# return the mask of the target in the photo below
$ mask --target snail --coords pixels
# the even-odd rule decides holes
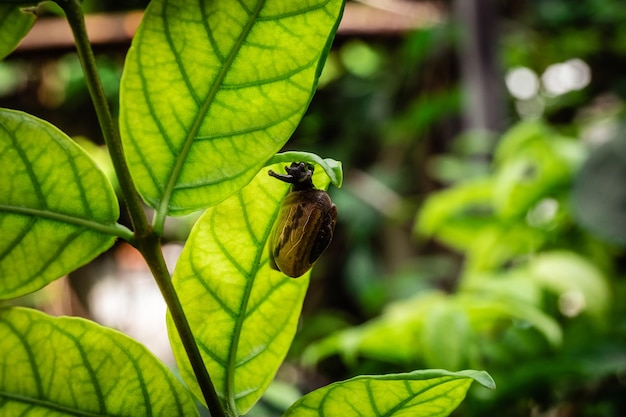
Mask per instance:
[[[280,208],[279,214],[270,237],[270,265],[273,269],[278,270],[291,277],[296,278],[307,272],[319,257],[328,247],[332,238],[337,216],[337,209],[326,192],[315,188],[312,181],[312,177],[314,169],[313,165],[303,162],[295,163],[285,167],[286,174],[278,174],[269,169],[269,175],[282,181],[292,184],[291,190],[284,199]]]

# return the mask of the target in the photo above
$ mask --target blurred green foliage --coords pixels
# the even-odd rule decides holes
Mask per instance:
[[[626,367],[625,251],[626,233],[626,158],[623,129],[626,92],[626,8],[621,0],[528,0],[520,2],[498,2],[501,23],[497,41],[503,77],[516,68],[527,68],[536,75],[538,87],[532,98],[505,97],[501,105],[507,109],[506,132],[468,132],[462,130],[462,98],[457,50],[458,31],[451,21],[398,36],[339,36],[325,66],[317,93],[287,149],[301,149],[343,161],[345,172],[344,187],[330,191],[340,213],[334,242],[316,266],[300,329],[282,379],[293,383],[272,388],[276,398],[295,385],[306,391],[325,382],[358,374],[401,371],[423,367],[486,369],[499,386],[492,393],[478,387],[456,416],[493,416],[564,415],[613,417],[626,414],[623,378]],[[88,136],[98,143],[97,131],[75,58],[65,57],[47,62],[38,73],[17,58],[0,66],[0,104],[43,116],[71,134]],[[592,74],[587,85],[558,94],[550,93],[543,78],[552,65],[580,59]],[[106,52],[99,59],[110,99],[115,104],[124,51]],[[257,407],[257,415],[276,415],[283,406],[266,397],[267,411]],[[33,91],[33,79],[46,80],[58,78],[61,96],[42,83]],[[90,11],[112,10],[118,2],[90,1]],[[190,226],[185,222],[170,236],[179,240]],[[70,109],[71,120],[59,119]],[[317,367],[296,367],[303,361]],[[131,9],[146,2],[134,1]]]
[[[616,378],[626,370],[626,351],[623,347],[625,310],[619,298],[624,292],[620,260],[623,256],[623,247],[613,241],[602,241],[597,232],[610,232],[623,238],[624,200],[620,185],[624,179],[621,147],[611,146],[614,161],[608,169],[602,169],[607,159],[597,161],[615,141],[592,152],[579,140],[561,135],[541,122],[525,121],[511,128],[500,140],[487,174],[456,181],[454,185],[429,195],[420,210],[415,226],[416,236],[433,239],[463,254],[463,263],[453,290],[443,291],[435,286],[425,286],[385,304],[380,315],[359,326],[344,328],[312,344],[303,353],[304,363],[315,364],[337,354],[351,371],[375,365],[401,369],[415,367],[455,369],[472,368],[489,370],[499,384],[496,392],[465,407],[465,415],[527,415],[530,409],[577,407],[586,415],[594,415],[597,406],[607,410],[605,415],[620,415],[621,401],[617,394],[601,401],[595,398],[599,386],[616,384]],[[590,399],[581,405],[572,405],[580,391],[589,391]],[[612,226],[593,209],[611,213]],[[589,220],[583,228],[579,221],[580,216]],[[603,199],[605,192],[615,196]],[[539,390],[537,380],[545,385]]]
[[[498,42],[503,74],[516,67],[530,68],[537,76],[538,90],[531,99],[506,98],[510,130],[496,135],[498,147],[491,150],[494,134],[460,130],[461,99],[454,50],[457,32],[453,26],[441,26],[409,34],[393,47],[381,39],[347,40],[369,48],[381,56],[373,60],[379,69],[360,75],[337,59],[332,79],[322,87],[295,139],[323,154],[340,154],[347,170],[345,188],[334,195],[340,211],[339,237],[334,243],[339,260],[328,254],[319,266],[310,301],[318,310],[306,316],[293,355],[331,376],[426,367],[488,369],[498,384],[498,390],[489,393],[479,389],[457,415],[523,416],[562,413],[585,416],[621,416],[626,410],[621,379],[626,368],[624,291],[625,172],[622,129],[626,80],[624,63],[626,16],[618,0],[569,2],[556,0],[501,5],[502,32]],[[544,74],[551,66],[577,59],[590,68],[590,83],[555,95],[547,88]],[[410,240],[411,212],[419,214]]]

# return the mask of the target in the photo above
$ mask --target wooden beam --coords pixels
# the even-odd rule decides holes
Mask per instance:
[[[411,30],[429,27],[438,24],[445,19],[446,14],[442,5],[437,2],[416,2],[408,0],[377,0],[360,3],[351,2],[347,3],[343,18],[338,29],[338,34],[367,35],[396,35]],[[123,13],[95,14],[86,16],[86,25],[88,34],[93,45],[129,44],[143,16],[143,11],[132,11]],[[72,33],[65,19],[60,17],[39,19],[29,33],[22,41],[16,50],[17,54],[38,51],[46,51],[58,49],[72,49],[74,44]]]

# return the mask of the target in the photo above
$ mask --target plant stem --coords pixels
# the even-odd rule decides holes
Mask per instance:
[[[111,113],[98,72],[94,55],[87,35],[82,8],[79,0],[55,0],[65,13],[73,33],[78,54],[85,77],[88,90],[92,99],[105,142],[117,175],[123,197],[126,203],[136,237],[140,238],[152,232],[144,212],[142,202],[131,176],[124,154],[122,143],[116,126],[113,121]]]
[[[161,292],[168,307],[171,318],[175,325],[184,348],[190,361],[191,365],[212,417],[226,417],[226,416],[209,375],[207,371],[183,310],[182,306],[170,279],[168,270],[158,243],[158,237],[155,233],[154,237],[155,245],[150,238],[141,241],[143,244],[138,247],[148,264],[155,278]],[[167,277],[167,279],[160,279],[163,277]]]
[[[207,371],[178,297],[173,286],[161,251],[160,236],[153,231],[144,212],[142,202],[131,176],[125,157],[120,136],[112,117],[97,69],[94,55],[87,35],[82,8],[79,0],[55,0],[64,11],[73,33],[79,58],[85,75],[87,86],[93,102],[104,138],[113,163],[134,229],[134,235],[131,242],[142,254],[150,268],[163,296],[197,379],[212,417],[226,417],[210,377]]]

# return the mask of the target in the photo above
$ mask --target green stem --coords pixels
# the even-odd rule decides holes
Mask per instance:
[[[123,197],[126,203],[136,237],[140,238],[149,234],[151,229],[144,212],[142,202],[131,176],[125,157],[120,136],[112,117],[97,68],[95,58],[87,35],[82,8],[79,0],[55,0],[65,13],[73,33],[78,54],[86,80],[87,87],[91,96],[103,135],[117,175]]]
[[[183,310],[181,303],[169,277],[169,273],[158,243],[158,236],[155,234],[153,239],[145,239],[138,247],[148,264],[167,305],[169,310],[170,316],[175,325],[184,348],[190,361],[191,365],[212,417],[226,417],[226,416],[206,368]]]
[[[179,299],[174,288],[161,251],[160,236],[153,231],[144,212],[142,202],[131,176],[125,158],[121,139],[112,117],[97,69],[94,55],[86,31],[83,12],[79,0],[55,0],[64,11],[74,35],[78,54],[85,75],[86,81],[97,115],[120,185],[135,232],[131,242],[142,254],[150,268],[168,307],[172,320],[175,325],[209,409],[213,417],[226,417],[212,382],[205,366]]]

